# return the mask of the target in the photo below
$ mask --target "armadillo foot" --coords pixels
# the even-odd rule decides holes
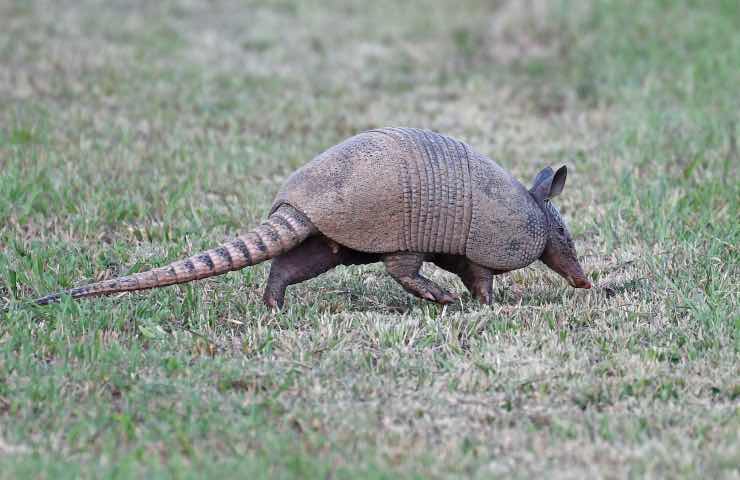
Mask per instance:
[[[489,283],[487,287],[482,285],[476,285],[472,288],[468,287],[473,297],[478,300],[482,304],[487,305],[491,305],[492,301],[492,285]]]
[[[387,272],[408,292],[420,298],[436,302],[442,304],[452,303],[456,301],[457,297],[420,274],[419,271],[424,260],[423,254],[409,253],[397,253],[387,255],[383,257]]]
[[[469,261],[467,270],[460,276],[463,282],[473,297],[483,304],[490,305],[492,301],[493,272]]]
[[[393,277],[407,292],[424,299],[442,304],[447,304],[456,302],[458,297],[439,286],[432,281],[421,275],[417,275],[414,277]]]
[[[282,290],[272,291],[270,289],[266,289],[263,294],[263,300],[264,304],[273,310],[280,310],[284,305],[285,286]]]

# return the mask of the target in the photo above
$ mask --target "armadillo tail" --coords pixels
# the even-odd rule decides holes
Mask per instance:
[[[42,306],[57,301],[65,294],[75,298],[82,298],[131,291],[142,290],[184,283],[222,274],[266,261],[287,251],[298,245],[311,235],[317,232],[316,228],[305,215],[289,205],[282,205],[263,223],[251,231],[233,240],[218,247],[172,263],[166,266],[131,275],[95,283],[48,295],[34,301]]]

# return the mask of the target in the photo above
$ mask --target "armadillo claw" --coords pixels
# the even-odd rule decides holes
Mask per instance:
[[[441,297],[437,299],[437,302],[441,304],[447,304],[456,302],[459,298],[458,296],[445,291],[443,291]]]
[[[431,288],[425,292],[424,297],[425,299],[444,305],[456,302],[459,298],[458,296],[447,291],[439,287]]]
[[[420,296],[425,299],[434,302],[441,304],[447,304],[456,302],[459,298],[458,296],[451,293],[441,288],[434,285],[430,285]]]
[[[281,310],[283,306],[283,299],[279,298],[275,298],[269,291],[266,291],[263,296],[263,303],[268,307],[275,311]]]
[[[490,293],[487,291],[477,291],[474,296],[481,304],[486,305],[491,305],[492,301],[492,297]]]

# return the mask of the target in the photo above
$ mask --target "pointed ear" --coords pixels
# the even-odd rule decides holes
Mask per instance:
[[[554,177],[554,173],[551,167],[548,166],[538,173],[534,180],[533,185],[530,191],[537,201],[541,202],[549,198],[549,194]]]
[[[538,185],[542,182],[546,180],[554,175],[552,168],[548,166],[538,173],[533,182],[532,190],[536,189]]]
[[[557,197],[562,191],[564,187],[567,175],[567,167],[563,164],[555,173],[551,185],[549,194],[549,198]]]

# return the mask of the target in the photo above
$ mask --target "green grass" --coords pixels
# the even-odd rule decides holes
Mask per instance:
[[[0,478],[157,477],[341,478],[456,477],[737,477],[740,463],[740,346],[739,265],[740,7],[736,1],[536,1],[390,2],[303,2],[282,0],[232,4],[5,2],[0,7],[0,304],[8,308],[0,317]],[[528,185],[542,165],[569,164],[569,181],[559,201],[595,289],[578,292],[540,265],[497,278],[494,306],[482,307],[468,298],[446,309],[409,298],[377,265],[337,270],[289,290],[287,310],[276,315],[259,302],[268,269],[265,265],[188,285],[111,298],[30,308],[22,301],[56,290],[161,264],[214,245],[261,220],[286,175],[324,149],[359,130],[386,125],[424,126],[461,138],[492,157]],[[464,291],[460,280],[429,267],[428,274],[454,290]]]

